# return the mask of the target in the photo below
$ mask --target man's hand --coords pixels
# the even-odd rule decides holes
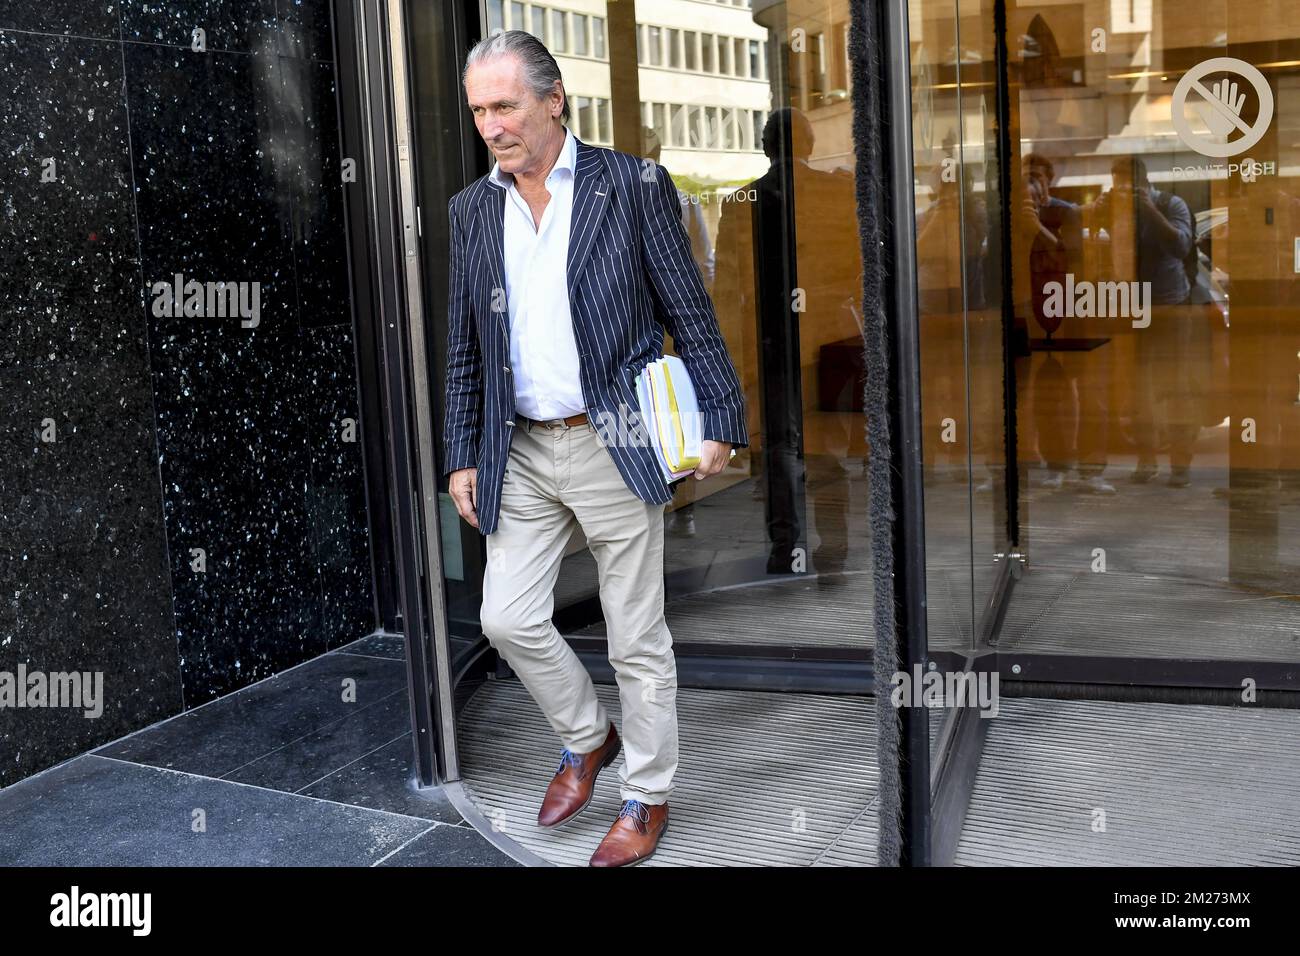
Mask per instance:
[[[449,492],[461,517],[477,530],[479,525],[476,513],[477,495],[477,467],[471,467],[458,470],[452,472],[449,478]]]
[[[694,475],[697,480],[702,480],[710,476],[721,472],[728,462],[732,445],[727,442],[721,442],[707,439],[702,442],[700,465],[696,468]]]
[[[1136,191],[1139,215],[1149,217],[1158,216],[1160,221],[1164,221],[1165,217],[1161,214],[1152,197],[1150,189],[1144,188]]]

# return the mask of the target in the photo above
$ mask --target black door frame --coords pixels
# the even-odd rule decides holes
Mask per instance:
[[[422,323],[409,320],[422,309],[419,251],[419,213],[413,202],[409,76],[407,70],[404,4],[399,0],[364,3],[336,0],[332,2],[342,151],[356,162],[357,180],[345,193],[345,220],[349,239],[363,439],[366,445],[371,539],[379,625],[386,631],[404,633],[416,785],[421,790],[460,777],[455,736],[454,689],[449,656],[434,649],[447,646],[448,624],[442,584],[441,534],[437,526],[438,459],[431,439],[432,413],[428,405],[428,367]]]

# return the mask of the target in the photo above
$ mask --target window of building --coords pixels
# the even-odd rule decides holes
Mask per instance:
[[[526,28],[525,12],[523,3],[516,0],[512,0],[509,5],[509,11],[510,17],[508,27],[512,30],[522,30]]]
[[[587,30],[589,17],[587,15],[574,13],[572,17],[573,41],[573,55],[588,56],[589,47]]]
[[[601,17],[592,17],[592,24],[593,55],[598,58],[606,58],[606,47],[605,18]]]
[[[762,76],[762,71],[759,41],[755,40],[748,41],[749,63],[749,74],[751,77],[758,78]]]
[[[689,121],[688,126],[688,145],[694,148],[700,148],[702,144],[703,116],[703,108],[699,106],[688,106]]]
[[[612,143],[613,138],[612,129],[612,105],[610,100],[606,98],[600,98],[600,129],[601,141],[605,143]]]
[[[733,62],[735,75],[745,77],[752,75],[748,72],[748,59],[746,53],[746,43],[744,39],[737,38],[732,41],[733,51]]]
[[[545,9],[535,5],[530,8],[531,27],[530,32],[536,37],[546,43],[545,30]]]
[[[662,28],[657,26],[648,26],[647,43],[649,58],[649,65],[654,66],[662,66]]]
[[[701,34],[702,71],[710,73],[716,72],[714,46],[714,36],[710,34]]]
[[[680,29],[670,28],[666,32],[667,36],[668,52],[668,64],[671,68],[678,69],[682,68],[682,62],[680,49],[681,33]]]
[[[848,42],[849,26],[847,22],[840,24],[837,28],[838,41],[835,59],[836,87],[847,90],[849,83],[849,63]]]
[[[693,31],[684,31],[684,68],[691,71],[696,71],[698,67],[697,45],[699,36],[697,32]]]
[[[575,136],[584,140],[590,139],[588,130],[590,103],[590,97],[582,96],[574,96],[572,100],[572,126]]]
[[[689,116],[687,107],[681,104],[672,104],[670,108],[672,120],[671,125],[671,144],[678,147],[687,147],[691,145],[691,137],[689,127]]]
[[[765,123],[765,114],[763,110],[754,110],[752,114],[752,136],[754,149],[760,151],[763,149],[762,140],[762,133]]]
[[[566,11],[551,10],[550,48],[552,53],[564,53],[568,52],[567,33],[567,15]]]
[[[811,93],[817,96],[823,93],[826,88],[826,51],[825,34],[819,32],[811,37],[811,45],[812,61],[808,87]]]
[[[662,145],[666,148],[669,144],[669,134],[666,118],[666,108],[664,103],[653,103],[651,106],[651,122],[650,124],[657,134]]]
[[[736,110],[732,108],[722,108],[721,112],[722,134],[722,148],[726,150],[736,150],[740,147],[737,140],[736,119]]]
[[[504,0],[488,0],[487,7],[487,23],[489,35],[504,29]]]

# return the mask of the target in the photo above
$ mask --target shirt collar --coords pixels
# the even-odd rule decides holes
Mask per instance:
[[[553,173],[558,170],[565,169],[569,171],[570,176],[574,176],[576,169],[576,152],[577,142],[572,130],[566,127],[564,144],[551,171]],[[513,174],[502,172],[499,167],[499,162],[494,161],[492,169],[489,175],[489,181],[505,189],[509,189],[515,183]]]

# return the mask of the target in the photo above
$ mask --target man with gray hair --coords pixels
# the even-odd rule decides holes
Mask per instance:
[[[565,747],[538,814],[539,827],[565,825],[591,802],[597,774],[624,750],[620,813],[589,861],[597,867],[636,864],[652,855],[666,827],[678,751],[675,660],[664,612],[664,509],[672,494],[640,419],[635,383],[644,366],[662,356],[665,328],[690,374],[700,409],[703,444],[695,481],[720,473],[732,448],[748,444],[744,398],[681,219],[676,189],[662,166],[634,155],[584,144],[565,126],[570,109],[557,63],[541,41],[522,31],[507,31],[478,42],[468,55],[462,84],[477,128],[495,159],[493,170],[451,198],[446,415],[443,470],[460,516],[487,538],[481,618],[483,632],[536,700]],[[620,738],[580,661],[551,622],[554,589],[566,543],[580,525],[598,567],[609,652],[620,693],[625,739]]]

